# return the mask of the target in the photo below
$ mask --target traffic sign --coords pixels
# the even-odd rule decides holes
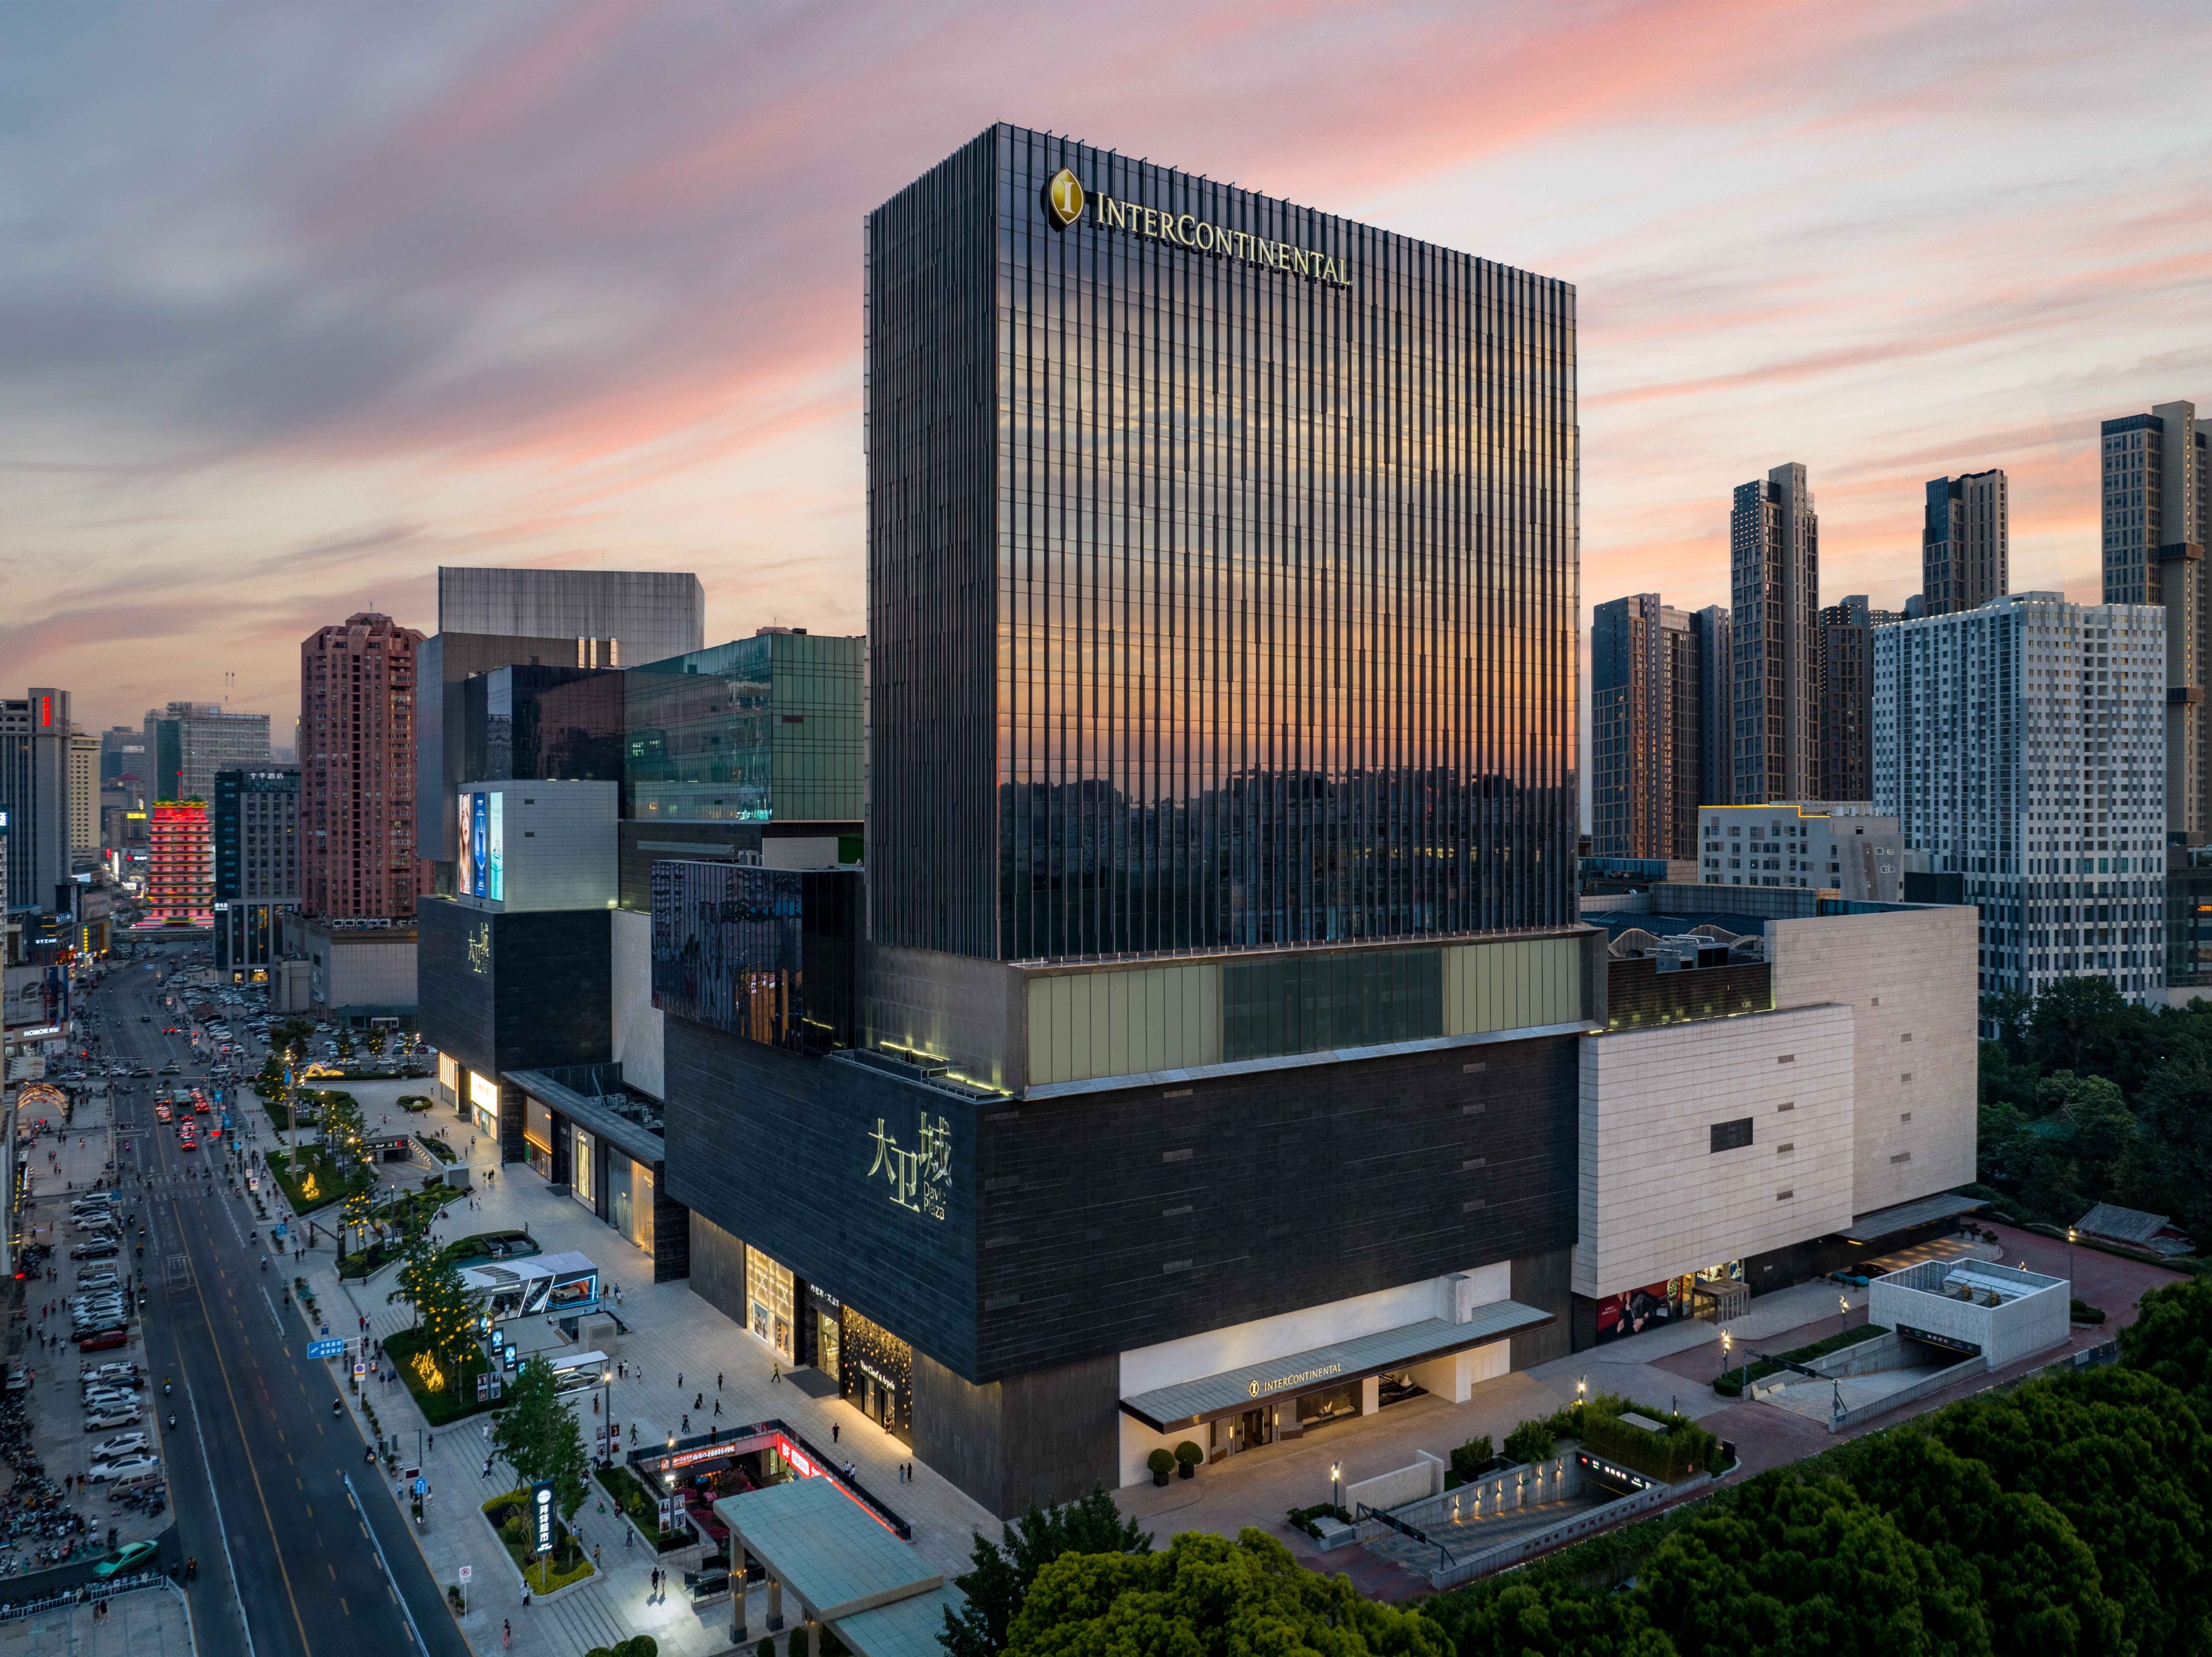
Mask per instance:
[[[414,1481],[413,1494],[419,1497],[428,1494],[428,1483],[427,1477],[418,1476]]]
[[[458,1568],[458,1580],[464,1584],[472,1580],[472,1566],[464,1563]]]
[[[343,1356],[347,1343],[342,1338],[310,1340],[307,1349],[308,1357],[316,1359]]]

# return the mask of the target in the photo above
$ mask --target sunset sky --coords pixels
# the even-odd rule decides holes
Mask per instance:
[[[863,613],[860,224],[866,211],[996,119],[1051,129],[1568,280],[1580,290],[1583,603],[1652,588],[1686,606],[1726,600],[1729,490],[1785,460],[1808,466],[1823,526],[1823,598],[1861,591],[1891,606],[1917,588],[1920,482],[1999,465],[2013,480],[2013,584],[2097,596],[2095,423],[2174,398],[2212,405],[2212,6],[2172,3],[1210,3],[1097,4],[468,3],[15,7],[0,28],[0,684],[69,687],[88,728],[182,696],[269,710],[289,743],[302,635],[365,606],[431,631],[440,563],[696,570],[707,584],[709,643],[771,622],[858,631]]]

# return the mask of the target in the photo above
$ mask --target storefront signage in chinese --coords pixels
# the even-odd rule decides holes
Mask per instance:
[[[923,1111],[920,1114],[915,1148],[902,1148],[896,1132],[887,1129],[884,1118],[879,1117],[871,1139],[876,1151],[867,1177],[885,1179],[894,1204],[940,1221],[944,1218],[946,1191],[951,1177],[951,1139],[949,1118]]]

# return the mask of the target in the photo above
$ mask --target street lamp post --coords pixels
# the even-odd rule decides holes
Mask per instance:
[[[2075,1246],[2077,1235],[2076,1228],[2069,1225],[2067,1234],[2069,1250],[2069,1297],[2075,1297]]]
[[[1332,1508],[1335,1513],[1342,1510],[1341,1491],[1341,1463],[1331,1464],[1330,1473],[1332,1489]]]
[[[1838,1295],[1839,1320],[1838,1332],[1839,1336],[1844,1332],[1850,1307],[1850,1304],[1847,1295]]]
[[[1720,1341],[1723,1362],[1721,1367],[1721,1374],[1725,1377],[1732,1349],[1732,1334],[1724,1328],[1720,1333]]]

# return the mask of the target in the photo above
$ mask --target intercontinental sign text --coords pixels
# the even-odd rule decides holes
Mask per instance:
[[[1122,229],[1134,235],[1220,255],[1307,277],[1328,286],[1348,289],[1351,285],[1342,263],[1333,256],[1201,220],[1188,213],[1174,214],[1103,195],[1093,196],[1093,216],[1100,227]]]

